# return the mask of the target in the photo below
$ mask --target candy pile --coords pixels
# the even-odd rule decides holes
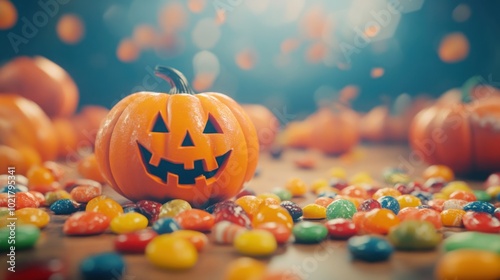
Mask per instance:
[[[393,168],[384,171],[383,177],[388,187],[374,187],[378,184],[366,173],[360,173],[347,180],[346,171],[337,167],[330,171],[331,180],[316,180],[309,188],[302,179],[290,178],[282,188],[277,188],[267,193],[255,194],[251,189],[245,189],[232,200],[223,201],[203,209],[194,209],[185,200],[175,199],[163,204],[144,200],[121,205],[113,199],[102,194],[102,184],[89,179],[79,179],[60,184],[64,169],[55,163],[48,163],[29,171],[27,177],[16,176],[16,186],[8,186],[8,175],[0,175],[0,184],[6,186],[0,194],[0,213],[2,228],[0,232],[0,250],[7,252],[9,231],[7,218],[15,206],[17,250],[35,247],[43,228],[50,222],[51,215],[69,215],[61,229],[65,235],[87,236],[107,233],[117,234],[114,243],[115,251],[89,257],[81,263],[80,270],[84,279],[100,279],[121,276],[127,267],[121,254],[143,254],[153,266],[169,270],[185,270],[193,267],[209,242],[216,244],[229,244],[242,256],[228,265],[224,279],[243,279],[241,275],[248,275],[247,279],[300,279],[297,275],[284,272],[267,271],[266,265],[254,258],[272,256],[280,246],[287,246],[292,243],[317,244],[329,238],[347,240],[347,248],[355,259],[372,262],[388,260],[395,250],[431,250],[442,244],[445,253],[436,265],[436,277],[440,279],[455,279],[471,277],[478,279],[500,279],[500,174],[492,174],[485,183],[485,190],[473,190],[463,181],[454,181],[453,171],[444,166],[432,166],[426,169],[423,175],[424,182],[413,181],[405,171]],[[306,196],[310,191],[317,196],[313,203],[300,206],[291,200]],[[444,228],[465,228],[442,242]],[[16,199],[15,205],[10,204],[9,197],[13,194]]]

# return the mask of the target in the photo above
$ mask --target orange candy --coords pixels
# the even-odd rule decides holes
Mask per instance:
[[[73,200],[80,203],[86,203],[98,196],[101,195],[101,189],[97,187],[91,186],[77,186],[71,190],[70,194]]]
[[[459,209],[449,209],[441,212],[440,216],[441,218],[442,225],[448,227],[462,227],[463,225],[462,217],[467,213],[463,210]]]
[[[255,228],[264,223],[271,222],[275,222],[280,224],[284,224],[286,226],[291,230],[293,226],[293,220],[288,211],[284,208],[280,206],[276,205],[269,205],[267,206],[262,206],[253,218],[252,221],[252,226]]]
[[[346,196],[358,198],[367,199],[369,196],[367,192],[362,186],[356,185],[352,185],[345,188],[340,191],[340,194]]]
[[[54,174],[50,169],[40,166],[34,166],[27,172],[28,184],[28,188],[31,190],[40,192],[44,194],[50,191],[54,191],[60,188],[60,185],[55,180]]]
[[[247,214],[250,219],[254,218],[253,217],[258,211],[263,204],[264,200],[255,196],[251,195],[246,195],[236,199],[235,203],[243,208]]]
[[[331,203],[335,200],[334,199],[329,197],[320,197],[316,199],[314,203],[321,206],[326,207]]]
[[[441,178],[446,181],[449,182],[453,180],[454,178],[454,174],[452,170],[447,166],[443,165],[431,165],[424,170],[422,176],[425,180],[427,180],[431,178]]]
[[[399,224],[400,222],[399,218],[390,210],[381,208],[383,209],[373,209],[367,212],[363,220],[363,230],[369,233],[380,234],[387,234],[391,228]]]
[[[123,210],[122,206],[115,201],[111,199],[106,198],[106,199],[99,200],[89,207],[90,202],[86,208],[87,213],[88,212],[96,212],[101,213],[105,215],[112,220],[115,217],[123,214]]]
[[[391,188],[381,188],[374,193],[372,197],[373,199],[377,200],[381,197],[386,196],[390,196],[396,198],[402,195],[397,189]]]
[[[449,199],[457,199],[464,200],[470,202],[476,201],[477,199],[474,193],[468,191],[458,190],[450,194]]]
[[[307,192],[307,187],[304,181],[298,178],[293,178],[291,179],[290,179],[286,182],[285,187],[287,190],[291,192],[293,197],[300,197],[304,196]]]
[[[88,156],[79,161],[78,166],[78,171],[83,177],[99,182],[103,182],[105,181],[98,167],[97,162],[95,156],[95,154],[92,154]]]

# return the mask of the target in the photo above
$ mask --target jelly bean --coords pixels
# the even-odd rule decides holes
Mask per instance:
[[[145,249],[149,242],[158,235],[156,232],[150,229],[145,229],[137,231],[118,235],[115,239],[114,246],[115,250],[121,253],[142,254],[145,252]]]
[[[231,201],[231,204],[225,207],[216,207],[213,214],[215,223],[225,220],[244,227],[251,228],[251,221],[243,208],[237,204]]]
[[[295,159],[294,162],[294,163],[297,168],[304,169],[311,169],[315,168],[317,164],[317,160],[313,157],[309,155],[307,155]]]
[[[463,208],[468,202],[464,200],[452,199],[448,199],[450,200],[446,200],[443,204],[443,210],[452,209],[460,209],[462,210]]]
[[[14,186],[15,185],[10,185],[2,188],[0,190],[1,193],[13,193],[24,192],[28,190],[22,190],[18,185]]]
[[[398,168],[388,168],[383,171],[382,176],[387,184],[391,184],[392,185],[396,183],[406,183],[410,181],[410,177],[405,170]]]
[[[464,210],[458,209],[448,209],[443,211],[442,211],[440,215],[443,226],[452,227],[462,227],[463,225],[462,219],[466,212]]]
[[[409,184],[406,184],[398,183],[394,185],[394,189],[400,193],[402,195],[410,194],[411,192],[415,191],[415,190],[414,186],[408,183]]]
[[[429,192],[433,193],[437,193],[441,191],[444,187],[446,185],[446,181],[440,178],[428,178],[424,183],[424,188],[428,190]]]
[[[493,215],[495,208],[491,203],[479,201],[473,201],[464,205],[463,210],[465,211],[484,212]]]
[[[362,227],[364,231],[368,233],[381,234],[387,234],[391,228],[398,225],[400,222],[399,218],[390,210],[386,209],[374,209],[366,213]]]
[[[46,204],[50,206],[51,205],[55,202],[62,199],[72,199],[71,195],[66,191],[64,190],[55,190],[57,191],[53,191],[45,193],[45,196]]]
[[[496,210],[494,212],[494,216],[498,219],[500,220],[500,208],[496,208]]]
[[[244,227],[231,223],[227,221],[222,221],[220,222],[215,224],[213,228],[212,229],[214,241],[219,244],[233,244],[235,238],[240,234],[247,231],[248,230]]]
[[[148,226],[148,221],[146,217],[139,213],[131,212],[125,214],[116,216],[111,220],[110,227],[112,232],[119,234],[127,233],[139,230],[144,229]]]
[[[15,211],[15,216],[17,217],[18,221],[27,224],[31,224],[37,226],[38,228],[42,228],[46,226],[50,221],[50,216],[44,210],[37,208],[24,208]]]
[[[236,200],[237,199],[243,196],[256,196],[256,195],[255,191],[247,187],[243,188],[236,196]]]
[[[344,180],[346,179],[338,178],[332,178],[329,182],[330,187],[336,189],[340,191],[350,185]]]
[[[328,205],[334,201],[334,199],[329,197],[318,197],[315,201],[314,203],[318,205],[322,206],[326,208]]]
[[[433,194],[429,192],[421,191],[416,190],[411,193],[411,195],[417,197],[420,201],[423,204],[427,204],[427,202],[433,198]]]
[[[357,184],[371,184],[373,183],[373,179],[369,173],[365,172],[360,172],[355,174],[350,178],[349,183],[350,184],[352,185]]]
[[[109,217],[111,220],[116,217],[123,214],[123,209],[120,204],[113,200],[108,198],[104,198],[106,199],[99,200],[94,203],[92,203],[92,207],[89,207],[90,201],[88,205],[87,203],[86,211],[91,212],[97,212],[102,213]],[[91,202],[95,200],[93,199],[92,198]],[[95,198],[96,199],[100,197]]]
[[[292,217],[287,209],[283,207],[275,205],[268,206],[262,206],[254,217],[252,221],[252,225],[254,228],[261,224],[268,222],[275,222],[286,225],[290,230],[293,226],[293,221]]]
[[[367,199],[368,198],[368,194],[366,190],[362,187],[358,185],[351,185],[345,188],[340,191],[340,194],[344,196],[354,197],[363,199]]]
[[[399,201],[398,203],[397,199],[391,196],[383,196],[377,199],[380,204],[381,208],[383,208],[391,210],[393,213],[398,214],[400,210]]]
[[[362,202],[358,208],[359,211],[365,211],[365,212],[369,211],[373,209],[381,208],[381,205],[377,200],[373,199],[367,199]]]
[[[80,267],[80,271],[82,278],[86,280],[105,279],[121,279],[125,271],[126,267],[125,261],[122,256],[116,253],[100,253],[102,254],[93,255],[86,258],[81,262]]]
[[[207,245],[208,241],[208,239],[206,235],[202,233],[197,231],[187,230],[177,230],[179,231],[174,231],[171,235],[171,236],[183,238],[193,244],[198,252],[202,251],[205,246]]]
[[[191,210],[186,210],[182,212],[175,216],[175,220],[178,222],[182,229],[199,231],[204,232],[210,231],[214,224],[215,220],[213,216],[207,212],[202,210],[196,209],[189,209]]]
[[[339,179],[344,179],[344,181],[347,177],[347,173],[345,169],[340,167],[332,167],[328,172],[330,177],[332,178]]]
[[[379,237],[371,236],[361,236],[357,237],[351,237],[348,241],[348,248],[353,257],[361,260],[371,262],[384,261],[390,258],[394,250],[392,245],[384,239]]]
[[[240,257],[230,262],[227,267],[224,274],[224,280],[242,280],[263,279],[267,266],[263,263],[254,259],[246,257]],[[282,279],[287,279],[286,277]]]
[[[377,200],[381,197],[386,196],[397,197],[403,194],[394,188],[380,188],[382,189],[378,189],[373,195],[372,198],[376,200]]]
[[[33,279],[69,279],[68,271],[67,270],[66,265],[61,259],[55,258],[46,257],[42,259],[38,258],[35,259],[31,257],[15,263],[15,273],[6,273],[4,280]]]
[[[159,218],[172,218],[183,211],[192,209],[191,205],[186,201],[181,199],[174,199],[162,205],[160,208]]]
[[[460,181],[451,181],[453,182],[449,182],[441,191],[446,197],[449,197],[450,194],[458,190],[467,191],[471,192],[472,191],[468,184],[466,182]]]
[[[251,195],[246,195],[248,196],[243,196],[237,199],[236,199],[235,203],[243,208],[251,220],[253,217],[257,212],[261,206],[263,204],[264,200],[255,196]]]
[[[491,186],[486,189],[486,193],[491,197],[496,197],[499,193],[500,195],[500,185],[493,185],[495,186]]]
[[[53,184],[56,180],[53,174],[49,169],[42,166],[33,166],[28,170],[27,174],[28,182],[28,186],[30,190],[38,191],[42,193],[46,193],[46,192],[55,190]]]
[[[21,250],[28,249],[34,247],[40,236],[40,229],[34,225],[27,224],[25,225],[17,225],[13,228],[9,226],[5,228],[0,228],[0,251],[9,251],[11,246],[13,246],[10,236],[13,232],[15,235],[15,246],[16,250]]]
[[[328,234],[328,230],[324,225],[306,221],[304,221],[297,224],[293,227],[292,232],[295,238],[295,242],[299,243],[308,244],[312,244],[319,243],[326,238]]]
[[[172,218],[160,218],[153,224],[152,229],[159,234],[163,234],[170,233],[177,231],[181,229],[179,224]]]
[[[442,280],[451,279],[500,279],[500,255],[491,252],[478,250],[466,249],[448,252],[440,258],[436,266],[435,275],[436,279]]]
[[[412,220],[427,221],[431,223],[435,226],[436,229],[441,229],[442,227],[441,217],[440,213],[432,209],[428,208],[422,208],[408,214],[404,220]]]
[[[305,183],[305,182],[298,178],[291,178],[286,182],[285,187],[288,191],[290,191],[293,197],[300,197],[304,196],[307,192],[307,187]]]
[[[326,222],[325,225],[331,238],[338,239],[347,239],[357,234],[358,232],[358,228],[354,222],[350,220],[341,218],[336,218],[338,219],[333,219]]]
[[[422,204],[419,198],[415,196],[411,195],[402,195],[396,198],[399,204],[401,210],[407,207],[416,207]]]
[[[273,254],[277,248],[277,243],[272,233],[265,230],[252,230],[241,233],[237,236],[234,241],[234,246],[238,252],[244,255],[249,256],[257,257],[268,256]]]
[[[292,194],[289,190],[282,188],[277,188],[273,189],[272,193],[278,196],[280,200],[280,202],[282,201],[289,200],[292,198]]]
[[[346,200],[354,204],[354,206],[356,209],[357,210],[362,202],[362,199],[360,198],[356,198],[354,197],[344,196],[339,195],[334,198],[334,201],[341,200]]]
[[[446,181],[448,182],[453,180],[454,178],[454,174],[452,170],[448,166],[442,165],[432,165],[428,167],[423,171],[422,176],[425,180],[432,178],[441,178]]]
[[[64,215],[71,214],[79,210],[79,204],[74,201],[70,199],[60,199],[62,200],[58,200],[55,202],[50,206],[50,210],[56,215]]]
[[[496,218],[489,214],[484,212],[466,212],[462,219],[464,225],[467,230],[472,231],[476,231],[488,233],[500,233],[500,221]]]
[[[10,180],[11,181],[12,181],[11,176],[13,175],[7,174],[0,174],[0,186],[8,185]],[[25,187],[28,183],[28,179],[24,176],[19,174],[15,175],[14,176],[14,181],[18,184],[25,185]]]
[[[140,213],[140,211],[136,204],[134,203],[129,203],[131,204],[126,204],[122,205],[123,211],[125,213],[133,212]]]
[[[313,181],[310,187],[310,191],[315,194],[319,193],[317,191],[317,190],[327,188],[329,187],[329,184],[327,180],[323,179],[319,179],[314,181]],[[289,199],[282,199],[285,200],[291,200]]]
[[[101,190],[102,189],[91,186],[77,186],[71,190],[70,194],[73,200],[77,201],[75,202],[85,203],[89,202],[92,199],[96,197],[101,195]]]
[[[357,210],[355,204],[348,200],[342,199],[333,202],[327,207],[327,211],[326,215],[328,220],[334,219],[337,218],[346,218],[351,219],[354,214]]]
[[[453,192],[452,192],[449,197],[449,199],[455,199],[464,200],[470,202],[476,201],[477,199],[474,193],[468,191],[458,190]]]
[[[293,221],[298,221],[303,215],[303,210],[295,203],[291,201],[284,201],[280,203],[280,206],[286,209],[291,217],[292,217]]]
[[[436,229],[432,223],[425,221],[410,220],[408,221],[404,221],[391,229],[388,235],[389,240],[397,249],[406,250],[426,250],[433,249],[442,241],[442,236],[436,232]]]
[[[267,193],[262,193],[256,196],[259,198],[265,200],[270,199],[274,200],[278,202],[278,205],[281,201],[281,200],[279,196],[273,193],[265,192]]]
[[[326,217],[326,208],[317,204],[309,204],[305,206],[304,206],[302,210],[303,210],[303,219],[325,219]]]
[[[264,223],[257,226],[255,229],[259,229],[268,231],[273,234],[278,244],[285,244],[289,239],[292,233],[290,229],[287,227],[285,225],[273,222],[267,222],[269,223]]]
[[[197,263],[198,255],[196,248],[192,243],[181,237],[165,234],[167,235],[160,235],[151,240],[146,247],[146,258],[154,265],[161,268],[173,270],[184,270],[192,267]]]
[[[136,204],[139,209],[140,213],[147,217],[150,222],[150,223],[154,223],[159,217],[159,216],[161,209],[162,204],[154,201],[145,200],[141,200],[137,202],[136,203]]]
[[[443,247],[445,251],[449,251],[463,249],[472,249],[486,251],[490,251],[494,253],[500,254],[500,235],[475,232],[462,232],[456,233],[445,239],[443,243]]]
[[[20,193],[15,193],[15,208],[16,210],[24,208],[38,208],[39,206],[39,202],[37,198],[32,194],[28,192],[18,192]],[[10,195],[6,194],[6,202],[7,202]],[[4,203],[6,204],[2,206],[8,206],[8,203]]]
[[[75,179],[66,182],[63,188],[65,190],[71,192],[73,188],[80,186],[91,186],[102,190],[102,184],[96,181],[88,179]]]
[[[102,201],[103,200],[108,199],[110,198],[105,195],[101,195],[101,196],[96,197],[93,199],[92,199],[87,203],[86,208],[85,210],[88,211],[96,206],[98,202]]]
[[[332,189],[327,189],[329,190],[319,191],[317,195],[319,199],[320,198],[332,198],[332,199],[336,197],[337,197],[338,193],[337,193],[333,191],[330,190]]]
[[[491,201],[492,197],[487,191],[479,190],[473,190],[473,193],[477,200],[478,201],[488,202]],[[500,190],[500,185],[499,187],[499,192]]]
[[[32,194],[39,203],[39,206],[44,206],[46,205],[46,201],[45,197],[42,193],[35,191],[27,191]]]
[[[429,200],[427,204],[433,209],[439,212],[443,211],[445,201],[447,200],[443,199],[433,198],[435,199]]]
[[[64,223],[63,230],[64,234],[69,235],[90,235],[101,234],[108,228],[111,221],[109,217],[101,213],[93,212],[76,212],[69,217]]]

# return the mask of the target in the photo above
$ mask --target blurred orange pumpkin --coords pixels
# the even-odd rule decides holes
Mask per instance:
[[[283,145],[287,147],[296,148],[306,148],[311,145],[311,141],[312,127],[308,119],[301,121],[296,121],[288,123],[288,124],[283,132],[282,137]]]
[[[270,110],[265,107],[261,105],[255,104],[246,104],[241,106],[250,118],[256,129],[257,135],[259,140],[260,150],[263,151],[268,150],[273,144],[275,140],[280,125],[278,120]]]
[[[38,104],[49,117],[62,117],[72,115],[76,109],[79,96],[78,90],[75,83],[66,71],[53,62],[43,57],[37,56],[33,58],[23,56],[12,59],[0,69],[0,93],[13,93],[18,94],[33,101]]]
[[[55,131],[50,120],[36,103],[17,95],[9,94],[2,94],[0,97],[0,144],[6,145],[14,148],[31,147],[38,151],[43,161],[56,159],[57,154],[58,144]]]
[[[16,174],[26,175],[28,171],[32,166],[36,165],[41,164],[40,156],[37,151],[30,147],[13,148],[9,146],[5,145],[0,145],[0,168],[3,172],[7,171],[8,167],[15,167]]]
[[[70,119],[66,118],[55,118],[52,122],[56,134],[59,141],[58,150],[58,157],[61,158],[75,153],[77,149],[77,141],[76,130],[73,123]]]
[[[94,105],[90,105],[82,108],[80,112],[75,116],[71,120],[75,129],[76,135],[76,147],[93,147],[95,142],[96,136],[101,124],[108,114],[109,110],[104,107]]]
[[[500,95],[497,89],[481,87],[475,87],[472,91],[465,89],[461,91],[457,90],[451,90],[443,95],[436,104],[420,112],[414,119],[410,129],[410,143],[415,152],[430,164],[441,164],[449,166],[456,174],[479,173],[489,173],[500,170]],[[470,97],[472,98],[470,102],[462,102]]]

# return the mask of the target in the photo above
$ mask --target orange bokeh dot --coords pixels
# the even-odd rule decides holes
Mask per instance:
[[[208,73],[203,73],[196,75],[192,83],[193,89],[198,92],[200,92],[204,91],[208,89],[212,86],[215,79],[215,75]]]
[[[327,21],[324,7],[320,5],[315,5],[306,12],[301,20],[300,25],[301,30],[307,37],[312,38],[319,38],[322,36],[324,28],[327,26],[326,21]]]
[[[0,0],[0,29],[8,29],[14,26],[17,21],[18,16],[16,7],[9,1],[7,0]]]
[[[236,54],[235,60],[237,65],[242,69],[244,70],[248,70],[253,69],[255,65],[257,60],[257,55],[254,51],[249,49],[245,49]]]
[[[306,56],[306,60],[311,63],[318,63],[323,59],[324,59],[327,53],[328,50],[327,46],[323,43],[321,42],[317,42],[313,44],[307,49]]]
[[[145,24],[143,24],[135,27],[132,38],[139,48],[149,48],[154,46],[157,38],[156,30],[153,26]]]
[[[80,18],[75,15],[69,14],[61,17],[58,22],[56,27],[58,36],[62,42],[69,44],[75,44],[79,42],[83,37],[85,30],[84,24]]]
[[[170,33],[178,31],[186,26],[188,18],[187,19],[187,14],[182,4],[176,2],[172,2],[165,5],[160,11],[158,15],[158,19],[159,25],[165,32]]]
[[[370,74],[372,78],[378,78],[384,75],[385,71],[383,68],[377,67],[372,69]]]
[[[339,96],[339,100],[342,102],[347,103],[357,97],[359,93],[359,89],[357,86],[353,85],[347,85],[340,91]]]
[[[445,36],[442,40],[439,46],[438,53],[441,60],[445,62],[450,63],[458,62],[464,60],[468,56],[469,50],[469,42],[465,35],[459,32],[454,32],[456,33],[451,33]]]
[[[376,25],[369,25],[371,26],[367,26],[364,31],[364,34],[369,37],[375,37],[380,31],[380,26]]]
[[[206,2],[206,0],[188,0],[188,4],[187,2],[188,8],[189,10],[194,13],[198,13],[202,12],[205,6]]]
[[[139,47],[136,44],[132,39],[126,38],[121,41],[118,46],[117,51],[116,53],[119,60],[123,62],[130,62],[134,61],[138,58],[140,51]]]
[[[295,50],[299,47],[300,43],[300,42],[298,39],[291,38],[284,40],[281,44],[281,49],[282,53],[287,54]]]

